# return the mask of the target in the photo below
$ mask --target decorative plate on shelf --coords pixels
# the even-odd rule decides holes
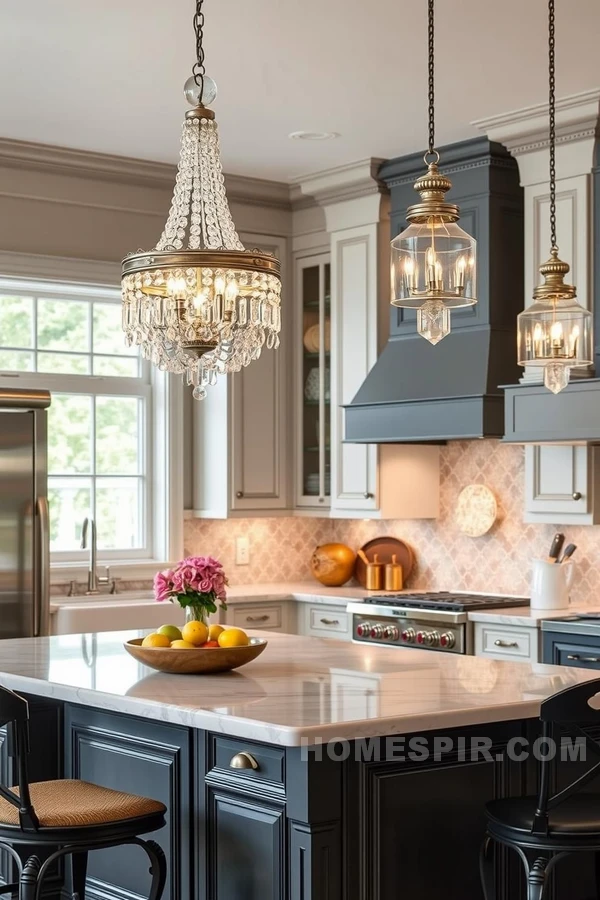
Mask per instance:
[[[497,503],[494,494],[487,486],[480,484],[473,484],[464,488],[459,495],[455,515],[457,526],[462,533],[472,537],[477,537],[486,534],[493,526],[497,518]]]
[[[320,349],[320,324],[314,324],[307,329],[304,335],[303,340],[304,346],[307,352],[312,353],[317,353]],[[330,320],[326,318],[324,327],[325,335],[325,351],[329,353],[330,347]]]

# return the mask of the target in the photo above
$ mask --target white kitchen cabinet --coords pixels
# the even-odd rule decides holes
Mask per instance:
[[[593,269],[594,237],[592,226],[594,209],[593,185],[600,103],[600,92],[596,89],[558,100],[557,106],[557,127],[560,138],[556,148],[558,173],[556,194],[558,241],[561,259],[568,261],[571,269],[567,281],[577,286],[578,302],[590,309],[593,297],[591,278]],[[525,306],[533,304],[533,289],[540,282],[539,265],[547,259],[550,248],[547,103],[503,114],[475,123],[489,138],[505,145],[517,160],[525,199]],[[556,445],[544,444],[525,447],[525,522],[590,525],[600,523],[600,493],[598,489],[598,455],[595,448],[578,445]],[[543,377],[539,368],[527,367],[521,380],[525,384],[539,383]],[[572,379],[590,376],[584,368],[571,372]]]
[[[289,328],[285,315],[279,350],[264,349],[261,358],[234,375],[220,378],[216,386],[208,388],[206,400],[192,402],[193,430],[192,480],[193,484],[193,515],[202,518],[219,518],[283,514],[290,506],[288,448],[288,380]],[[289,309],[292,292],[285,278],[286,240],[278,238],[244,234],[242,238],[247,247],[258,246],[281,259],[284,288],[284,303]]]
[[[302,194],[315,198],[323,210],[330,253],[312,257],[296,255],[296,313],[294,346],[296,350],[296,481],[295,504],[298,511],[344,518],[436,518],[439,510],[439,451],[437,447],[380,447],[376,445],[344,443],[344,406],[351,402],[376,361],[378,353],[387,340],[390,319],[389,255],[390,233],[388,193],[376,177],[380,161],[371,158],[351,166],[344,166],[296,183]],[[329,352],[322,346],[319,363],[322,382],[315,458],[311,460],[309,448],[315,428],[308,415],[305,388],[307,384],[307,352],[303,342],[306,328],[313,322],[306,315],[317,289],[307,284],[307,270],[321,270],[319,301],[321,309],[318,319],[330,333]],[[318,496],[308,496],[312,491],[320,476]],[[306,480],[314,469],[319,475]],[[331,291],[326,290],[330,276]]]
[[[227,611],[219,611],[219,622],[224,625],[237,627],[246,631],[259,630],[270,630],[288,633],[297,633],[296,614],[296,603],[292,600],[284,600],[280,601],[274,601],[250,603],[237,603],[229,602]]]
[[[498,625],[479,622],[474,622],[474,655],[491,659],[528,662],[535,663],[540,661],[540,630],[536,627],[527,627],[507,625]]]
[[[334,605],[313,604],[308,602],[297,602],[297,628],[299,634],[308,636],[321,637],[351,641],[351,617],[344,606]]]
[[[568,525],[591,525],[600,523],[600,448],[581,445],[534,445],[525,447],[525,511],[524,518],[526,522]]]

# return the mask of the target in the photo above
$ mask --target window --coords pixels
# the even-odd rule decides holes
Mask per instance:
[[[153,390],[149,364],[141,359],[138,348],[126,348],[121,327],[120,292],[110,289],[0,280],[0,377],[3,385],[44,387],[52,392],[52,402],[48,415],[48,489],[51,517],[51,549],[54,562],[82,561],[88,554],[80,549],[81,526],[85,516],[92,516],[96,522],[99,555],[105,559],[133,559],[153,556],[151,477],[152,413]]]

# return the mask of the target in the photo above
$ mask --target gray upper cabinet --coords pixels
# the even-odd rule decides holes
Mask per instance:
[[[288,510],[290,505],[288,448],[289,402],[288,356],[290,327],[286,316],[283,320],[280,349],[275,351],[264,348],[260,358],[238,373],[220,378],[216,386],[209,388],[206,399],[192,402],[193,447],[192,452],[192,497],[193,515],[202,518],[223,518],[253,515],[276,515]],[[258,246],[281,259],[286,305],[289,310],[292,291],[286,273],[287,242],[278,237],[243,234],[242,238],[247,246]]]

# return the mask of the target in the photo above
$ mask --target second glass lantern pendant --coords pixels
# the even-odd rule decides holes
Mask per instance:
[[[408,208],[406,217],[410,225],[391,242],[392,305],[417,310],[417,331],[434,345],[450,332],[450,309],[474,305],[477,301],[476,292],[476,241],[457,224],[460,215],[458,206],[446,201],[445,194],[451,187],[451,181],[438,170],[439,156],[434,147],[435,130],[434,109],[434,0],[428,0],[429,72],[429,146],[424,158],[428,171],[416,181],[414,188],[420,195],[420,202]]]
[[[549,163],[550,177],[550,219],[551,247],[550,258],[538,268],[544,282],[534,289],[534,303],[518,316],[518,364],[524,366],[543,367],[544,385],[555,394],[564,389],[570,381],[570,369],[592,365],[592,315],[577,302],[575,285],[565,284],[564,280],[569,271],[569,265],[558,257],[556,226],[555,104],[555,21],[554,0],[548,0],[549,43]]]

